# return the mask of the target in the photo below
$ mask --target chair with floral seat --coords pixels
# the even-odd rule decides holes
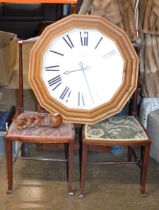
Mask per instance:
[[[86,173],[88,150],[89,146],[95,146],[110,147],[118,145],[124,147],[128,147],[128,159],[125,161],[119,161],[121,160],[114,161],[108,160],[99,162],[95,162],[99,164],[117,164],[115,163],[125,164],[130,163],[128,164],[136,163],[140,168],[140,190],[142,194],[145,194],[145,188],[146,180],[150,150],[151,141],[143,128],[138,121],[134,116],[115,116],[95,124],[90,125],[86,125],[83,127],[82,144],[81,170],[80,185],[80,193],[79,197],[82,198],[84,195],[84,189],[86,178]],[[139,159],[138,152],[134,151],[138,146],[141,150],[141,155]],[[135,161],[131,161],[133,156]],[[92,164],[96,164],[92,161],[91,161]]]

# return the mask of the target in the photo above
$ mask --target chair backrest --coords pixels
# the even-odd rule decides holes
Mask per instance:
[[[24,89],[23,74],[23,45],[26,44],[31,43],[35,43],[38,38],[39,37],[34,37],[36,38],[32,38],[25,40],[18,40],[19,56],[19,77],[18,92],[18,110],[19,112],[23,112],[24,108]]]
[[[140,89],[140,85],[139,76],[138,78],[138,82],[136,91],[135,91],[130,100],[130,114],[136,117],[138,116],[139,108],[138,106],[139,104],[138,100],[139,102]],[[135,41],[137,42],[133,42],[133,45],[136,52],[139,57],[140,57],[141,48],[143,48],[143,44],[144,44],[142,40],[142,38],[141,40],[140,38]]]

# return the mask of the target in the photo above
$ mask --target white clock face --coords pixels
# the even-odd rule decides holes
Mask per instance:
[[[51,97],[52,97],[68,108],[72,108],[89,110],[101,105],[111,100],[112,97],[123,83],[123,77],[124,61],[116,44],[109,38],[100,32],[96,30],[92,29],[81,29],[75,28],[59,36],[52,41],[43,56],[42,65],[42,78],[48,90]]]

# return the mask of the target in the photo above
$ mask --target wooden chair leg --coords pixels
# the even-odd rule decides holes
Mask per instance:
[[[143,160],[144,154],[144,152],[145,146],[141,146],[140,149],[140,159]]]
[[[69,143],[68,146],[68,160],[67,158],[68,163],[67,161],[68,167],[67,171],[68,177],[68,193],[69,195],[73,195],[74,194],[72,185],[73,181],[73,177],[74,169],[73,171],[74,165],[74,143],[72,142],[73,143]]]
[[[25,157],[25,147],[24,143],[22,143],[21,150],[21,157]]]
[[[81,165],[81,170],[80,177],[81,175],[80,180],[80,191],[79,198],[83,198],[84,196],[84,188],[86,177],[86,173],[87,159],[87,146],[88,145],[84,144],[82,146],[82,157],[80,165]]]
[[[145,187],[147,175],[148,164],[149,160],[150,150],[150,145],[149,143],[145,145],[145,149],[144,150],[142,164],[141,168],[140,183],[140,189],[142,194],[145,194]]]
[[[12,193],[13,183],[13,175],[12,160],[12,141],[6,140],[6,153],[7,169],[7,174],[8,184],[8,188],[7,192],[8,194]]]
[[[132,158],[133,154],[131,146],[128,146],[128,161],[131,162],[132,160]]]

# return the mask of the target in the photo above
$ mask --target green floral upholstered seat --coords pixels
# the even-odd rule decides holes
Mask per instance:
[[[118,140],[116,141],[123,140],[121,141],[126,140],[124,141],[131,140],[147,140],[148,138],[146,133],[142,127],[136,119],[132,116],[124,116],[122,117],[113,117],[98,123],[91,125],[86,125],[85,128],[85,139],[89,139],[93,140],[93,139],[97,140],[106,141],[106,140],[113,141]]]
[[[86,174],[87,162],[91,162],[91,163],[95,164],[92,159],[91,160],[86,157],[89,155],[88,151],[90,146],[103,146],[105,147],[120,146],[128,147],[127,160],[122,161],[120,156],[118,156],[117,160],[107,160],[99,162],[99,159],[96,164],[115,164],[113,163],[126,164],[135,163],[139,166],[140,170],[140,190],[142,194],[145,194],[145,190],[146,180],[150,150],[151,141],[146,133],[144,129],[135,117],[131,116],[114,116],[98,123],[85,125],[83,128],[82,150],[81,165],[81,170],[80,189],[80,193],[79,197],[82,198],[84,195],[84,189],[86,178]],[[136,151],[136,147],[138,147],[141,149]]]

